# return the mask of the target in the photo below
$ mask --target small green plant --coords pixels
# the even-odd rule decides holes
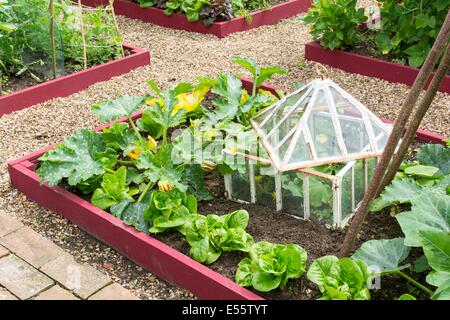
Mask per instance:
[[[295,279],[300,278],[305,271],[307,259],[307,254],[305,250],[296,244],[276,244],[262,241],[253,245],[250,250],[250,258],[245,258],[239,263],[235,278],[237,284],[245,287],[252,286],[257,290],[263,292],[269,292],[279,287],[283,289],[286,285],[289,279]]]
[[[380,9],[381,19],[381,30],[376,34],[375,39],[376,44],[382,54],[387,55],[401,62],[406,63],[413,67],[421,67],[430,50],[444,21],[450,6],[450,0],[379,0],[382,4]]]
[[[331,50],[338,49],[345,49],[352,48],[360,42],[359,27],[361,23],[367,21],[363,8],[356,8],[357,0],[319,0],[313,2],[313,7],[309,9],[308,13],[302,19],[306,24],[310,25],[310,32],[314,39],[319,39],[322,46]]]
[[[372,278],[372,274],[369,270],[368,265],[363,261],[359,259],[342,258],[340,259],[334,256],[324,256],[313,261],[307,273],[307,278],[318,286],[322,294],[321,300],[370,300],[370,294],[368,286]]]
[[[247,252],[253,244],[253,239],[245,230],[248,224],[249,216],[247,211],[243,210],[238,210],[222,216],[214,215],[205,215],[194,214],[190,215],[184,225],[180,227],[180,231],[186,238],[191,247],[189,251],[190,255],[197,261],[206,264],[210,264],[216,261],[224,251],[240,251]]]

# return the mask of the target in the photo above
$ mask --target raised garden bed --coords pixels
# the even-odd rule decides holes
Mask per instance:
[[[188,289],[200,299],[262,299],[259,295],[239,286],[227,277],[211,269],[223,272],[220,266],[207,267],[199,263],[182,253],[183,249],[178,243],[172,244],[170,240],[177,240],[171,234],[153,237],[125,225],[122,221],[110,214],[96,207],[89,202],[61,187],[49,187],[41,184],[35,170],[39,157],[52,148],[51,146],[7,164],[12,184],[29,198],[49,209],[62,215],[99,240],[104,242],[144,268],[162,278],[181,287]],[[234,209],[242,204],[226,203],[222,206],[219,199],[215,206],[202,205],[202,213],[213,210]],[[286,215],[286,219],[292,219],[294,228],[296,222],[309,226],[309,233],[312,238],[316,228],[326,229],[313,222],[306,222],[292,218]],[[325,241],[336,249],[342,235],[330,231]],[[439,143],[441,137],[423,132],[417,138],[423,141]],[[307,248],[309,252],[314,252],[316,256],[328,253],[323,250],[333,249],[320,247],[313,250]],[[247,205],[248,209],[262,213],[268,213],[256,205]],[[246,80],[242,80],[247,89],[251,88],[252,83]],[[279,235],[273,232],[273,239],[265,239],[271,241],[279,240]],[[236,256],[232,256],[228,261],[235,265]],[[274,92],[274,87],[265,86],[263,88]],[[386,221],[382,220],[377,224],[385,226]],[[270,295],[264,296],[268,298],[280,298]],[[170,243],[172,247],[168,245],[157,239]],[[140,117],[140,113],[136,113],[134,118]],[[251,230],[256,234],[262,230]],[[384,230],[383,234],[391,232],[391,230]],[[292,229],[289,233],[299,233]],[[269,212],[274,218],[277,214]],[[256,227],[262,224],[257,221]],[[314,241],[311,246],[317,246]],[[257,214],[254,218],[259,219]]]
[[[331,66],[349,72],[372,77],[376,77],[390,82],[401,83],[411,86],[419,73],[419,69],[399,64],[346,51],[336,50],[332,51],[324,48],[317,42],[313,41],[305,45],[305,59],[310,60]],[[450,93],[450,75],[446,75],[439,89],[440,92]],[[427,81],[427,87],[432,78]]]
[[[21,90],[4,96],[0,96],[0,116],[29,107],[36,104],[44,102],[53,98],[64,97],[80,91],[98,82],[106,81],[115,76],[121,75],[139,67],[149,65],[150,63],[150,54],[148,50],[137,48],[127,45],[123,45],[124,49],[130,53],[128,56],[80,71]]]
[[[252,13],[252,23],[247,23],[244,17],[235,18],[229,21],[219,22],[214,22],[210,27],[206,27],[201,21],[193,23],[189,22],[184,14],[175,13],[170,16],[165,15],[162,9],[152,8],[142,9],[139,5],[128,0],[115,0],[114,7],[116,14],[123,15],[130,18],[137,19],[165,27],[205,34],[213,34],[220,38],[225,37],[230,34],[237,32],[245,31],[265,25],[275,24],[281,20],[294,16],[300,13],[305,12],[311,7],[311,0],[290,0],[274,6],[270,9],[260,10]],[[83,4],[89,6],[99,6],[108,4],[110,0],[82,0]]]

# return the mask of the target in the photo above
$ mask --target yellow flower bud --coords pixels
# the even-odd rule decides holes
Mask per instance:
[[[249,95],[246,89],[244,89],[243,88],[241,97],[240,102],[240,104],[243,105],[248,101],[249,97]]]
[[[207,160],[206,160],[201,164],[201,168],[206,172],[210,172],[214,171],[217,167],[217,164],[211,161]]]
[[[149,135],[147,138],[147,144],[152,151],[156,152],[157,150],[157,143],[154,139],[154,138]]]

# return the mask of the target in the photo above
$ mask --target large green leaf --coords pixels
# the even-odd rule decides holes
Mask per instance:
[[[334,256],[324,256],[317,259],[312,262],[309,269],[307,273],[307,278],[312,282],[318,285],[319,288],[324,289],[324,286],[327,282],[327,278],[330,277],[334,278],[338,276],[336,269],[333,268],[335,264],[338,260],[338,258]]]
[[[98,117],[102,122],[107,122],[116,120],[122,117],[130,117],[132,113],[138,111],[141,106],[143,105],[144,97],[128,96],[123,96],[115,100],[109,101],[104,101],[96,104],[92,106],[92,110]]]
[[[396,215],[398,221],[405,236],[405,245],[418,247],[421,246],[421,240],[418,231],[427,231],[450,232],[450,196],[445,195],[430,191],[424,192],[414,200],[412,210],[407,212],[402,212]]]
[[[103,174],[105,170],[102,156],[107,150],[101,139],[100,135],[95,132],[86,130],[81,130],[70,137],[65,139],[64,144],[57,146],[39,158],[40,164],[37,170],[41,183],[48,182],[50,186],[54,186],[58,184],[67,177],[69,185],[73,186],[94,176]]]
[[[383,201],[387,203],[395,204],[402,203],[411,203],[415,199],[422,193],[422,189],[414,180],[410,179],[394,179],[390,185],[386,187],[384,191],[380,195]]]
[[[370,240],[361,245],[361,246],[352,256],[353,259],[359,259],[364,261],[372,268],[376,267],[380,273],[388,271],[400,270],[405,268],[399,265],[409,256],[410,248],[404,245],[404,238],[394,238],[396,239],[384,240]]]
[[[214,112],[209,112],[208,116],[213,124],[226,119],[231,120],[238,116],[242,92],[242,83],[239,79],[234,76],[230,74],[219,74],[217,83],[211,88],[212,93],[219,95],[219,98],[214,100],[214,104],[216,108]]]
[[[429,264],[435,271],[450,274],[450,232],[441,232],[420,230],[419,232],[419,236],[424,253],[427,258]]]
[[[107,146],[119,151],[120,150],[124,156],[125,156],[135,148],[134,144],[138,139],[135,132],[131,129],[127,123],[117,122],[110,127],[103,130],[101,136],[104,142]]]
[[[438,173],[443,174],[450,174],[450,148],[444,146],[439,144],[426,144],[420,147],[417,158],[421,164],[432,166],[439,168]]]

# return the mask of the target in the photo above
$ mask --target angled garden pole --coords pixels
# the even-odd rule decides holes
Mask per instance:
[[[442,81],[444,75],[448,69],[448,60],[449,50],[447,49],[445,54],[436,73],[432,83],[427,90],[421,103],[414,114],[410,124],[408,128],[407,133],[403,138],[406,140],[397,153],[398,154],[394,154],[416,104],[420,94],[427,80],[431,74],[444,48],[448,46],[450,35],[450,11],[449,11],[438,35],[416,79],[405,100],[397,118],[390,136],[379,163],[376,168],[370,185],[350,225],[343,243],[340,254],[342,256],[348,256],[352,250],[361,227],[365,220],[367,215],[369,206],[372,201],[379,193],[382,185],[388,184],[391,180],[392,173],[397,171],[403,157],[411,142],[409,138],[413,129],[419,126],[435,95],[437,89]]]

